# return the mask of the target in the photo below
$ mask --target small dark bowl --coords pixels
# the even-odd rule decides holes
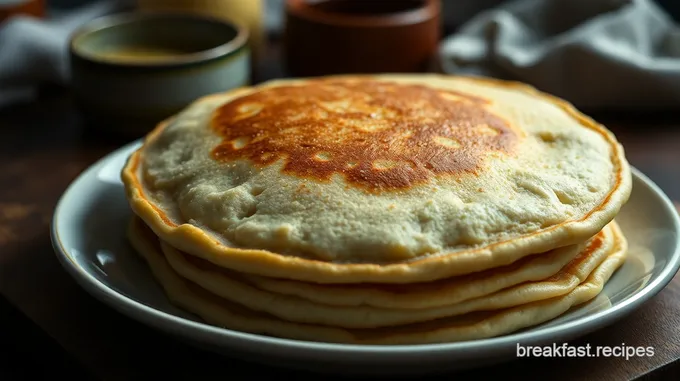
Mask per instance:
[[[379,73],[422,72],[430,69],[440,36],[440,0],[401,0],[387,1],[365,0],[287,0],[284,45],[287,69],[293,76],[312,76],[348,73]]]
[[[248,32],[244,27],[211,17],[171,12],[143,12],[139,13],[126,13],[102,17],[89,23],[74,34],[70,40],[71,78],[72,90],[89,126],[97,128],[137,135],[145,134],[160,121],[176,113],[201,96],[224,91],[248,84],[250,55],[248,47]],[[169,51],[173,54],[152,55],[148,56],[112,54],[115,49],[126,49],[140,46],[152,50]]]

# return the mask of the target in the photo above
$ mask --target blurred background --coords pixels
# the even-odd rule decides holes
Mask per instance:
[[[334,8],[325,6],[329,1],[245,0],[0,0],[0,107],[33,97],[46,86],[70,87],[72,74],[69,61],[68,42],[77,29],[100,16],[124,12],[159,11],[168,10],[212,16],[244,25],[248,30],[251,50],[249,80],[254,83],[275,77],[320,75],[344,72],[429,71],[490,76],[523,81],[562,97],[585,109],[610,109],[643,110],[675,107],[680,101],[680,37],[676,25],[680,12],[680,2],[668,0],[437,0],[438,12],[432,21],[393,17],[385,26],[379,18],[424,8],[429,1],[407,0],[337,0],[333,2],[350,4]],[[314,12],[374,17],[373,24],[360,33],[352,22],[318,18],[297,3],[312,3]],[[423,55],[430,57],[426,66],[415,58]],[[400,26],[410,38],[396,37]],[[413,24],[428,23],[419,30]],[[350,3],[363,3],[361,10]]]

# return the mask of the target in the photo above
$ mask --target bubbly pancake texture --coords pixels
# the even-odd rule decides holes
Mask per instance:
[[[631,176],[622,148],[610,132],[563,102],[525,86],[490,80],[430,75],[384,75],[368,77],[347,76],[313,79],[276,81],[200,99],[150,133],[143,147],[132,155],[122,175],[132,208],[164,241],[186,252],[230,269],[260,275],[325,283],[404,283],[434,280],[509,264],[525,256],[583,242],[609,224],[630,194]]]

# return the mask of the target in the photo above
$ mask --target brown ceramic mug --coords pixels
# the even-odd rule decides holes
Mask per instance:
[[[285,61],[290,74],[296,76],[312,76],[348,73],[390,73],[427,71],[430,67],[440,36],[440,0],[395,0],[391,1],[369,0],[286,0],[286,23],[284,39]]]

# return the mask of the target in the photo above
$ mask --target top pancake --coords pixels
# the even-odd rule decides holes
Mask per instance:
[[[523,85],[492,80],[432,75],[383,75],[379,76],[341,76],[311,79],[275,81],[200,99],[150,133],[143,147],[132,155],[122,174],[132,208],[162,239],[181,250],[229,268],[260,275],[326,283],[378,282],[402,283],[440,279],[509,264],[522,257],[581,242],[594,235],[613,219],[631,192],[630,170],[621,147],[610,132],[564,102]]]

